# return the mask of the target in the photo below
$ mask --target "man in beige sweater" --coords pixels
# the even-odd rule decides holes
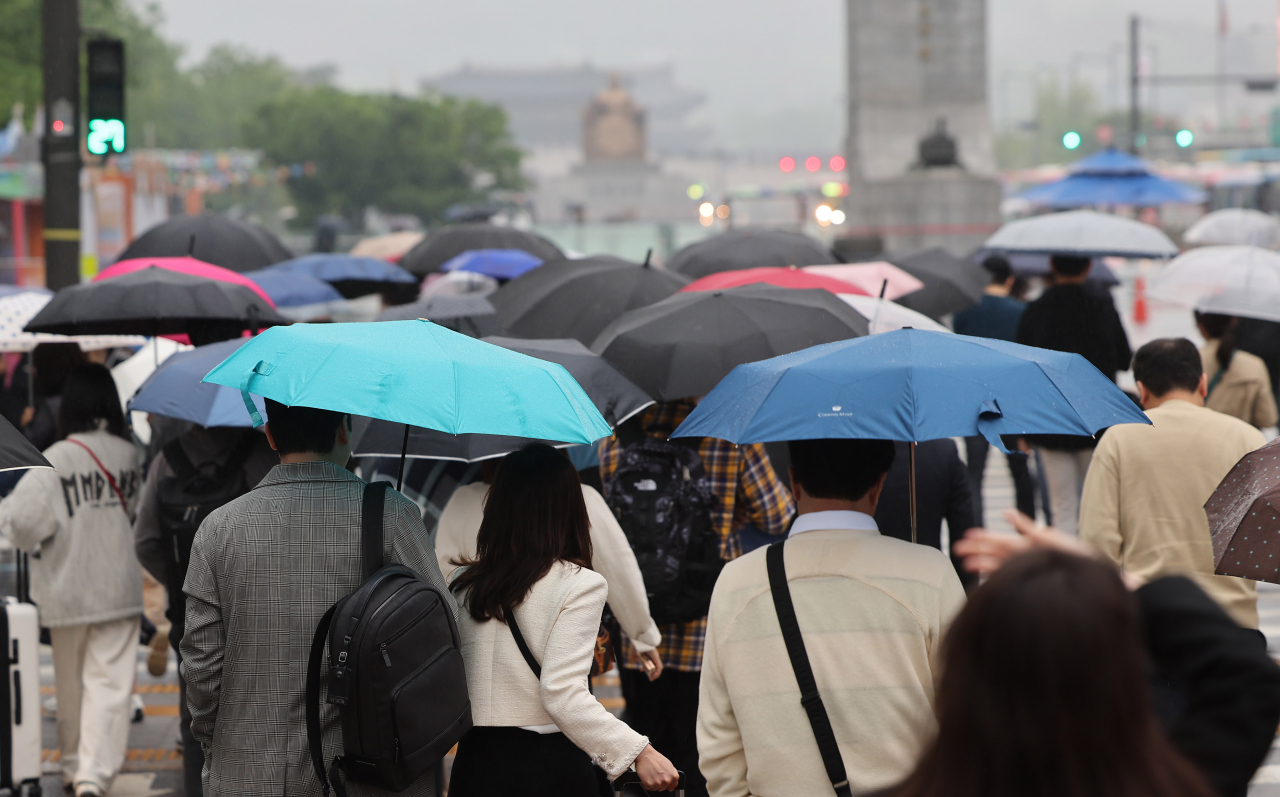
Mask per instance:
[[[944,631],[965,600],[963,589],[948,557],[937,549],[880,536],[873,515],[894,454],[893,442],[871,440],[814,440],[790,442],[792,487],[799,513],[783,549],[787,580],[810,663],[836,739],[853,795],[886,788],[909,774],[935,725],[934,689],[939,651]],[[833,788],[816,743],[785,646],[766,571],[766,549],[759,549],[725,565],[712,597],[700,689],[697,735],[701,769],[713,797],[831,794]]]
[[[1199,351],[1186,339],[1157,339],[1140,348],[1132,365],[1142,404],[1153,425],[1129,424],[1109,428],[1099,442],[1085,483],[1081,507],[1080,538],[1125,570],[1145,581],[1168,575],[1190,576],[1243,627],[1258,628],[1256,586],[1250,580],[1215,575],[1212,546],[1204,504],[1233,466],[1246,454],[1264,444],[1263,434],[1248,423],[1204,407],[1207,385]]]

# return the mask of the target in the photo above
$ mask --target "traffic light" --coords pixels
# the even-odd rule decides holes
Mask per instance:
[[[1175,143],[1180,147],[1185,148],[1190,146],[1194,140],[1194,135],[1190,130],[1182,129],[1175,134]]]
[[[86,148],[91,154],[102,155],[125,152],[126,147],[126,132],[124,106],[125,80],[125,66],[124,43],[118,39],[99,38],[90,40],[87,45],[87,129]]]
[[[1075,150],[1082,144],[1082,136],[1077,131],[1069,131],[1062,136],[1062,145],[1068,150]]]

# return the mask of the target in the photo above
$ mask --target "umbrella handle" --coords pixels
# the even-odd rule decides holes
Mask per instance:
[[[916,457],[916,442],[912,441],[909,445],[909,489],[911,541],[914,545],[917,541],[917,500]]]

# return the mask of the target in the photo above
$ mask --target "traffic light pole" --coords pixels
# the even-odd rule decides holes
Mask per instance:
[[[47,286],[55,290],[78,283],[80,279],[80,30],[78,0],[42,0],[43,90],[45,113],[45,128],[43,132],[45,273]]]
[[[1129,44],[1130,77],[1129,98],[1129,152],[1138,155],[1138,142],[1141,124],[1139,98],[1140,76],[1139,33],[1139,17],[1135,14],[1130,17]]]

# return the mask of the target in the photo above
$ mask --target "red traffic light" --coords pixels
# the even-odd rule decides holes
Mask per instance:
[[[805,160],[805,168],[811,172],[817,172],[821,167],[821,160],[815,156],[811,156]]]
[[[832,157],[829,161],[829,167],[832,171],[839,172],[845,170],[846,162],[844,157],[838,155]]]
[[[796,163],[795,159],[789,156],[785,156],[779,160],[779,168],[784,172],[791,172],[795,169]]]

